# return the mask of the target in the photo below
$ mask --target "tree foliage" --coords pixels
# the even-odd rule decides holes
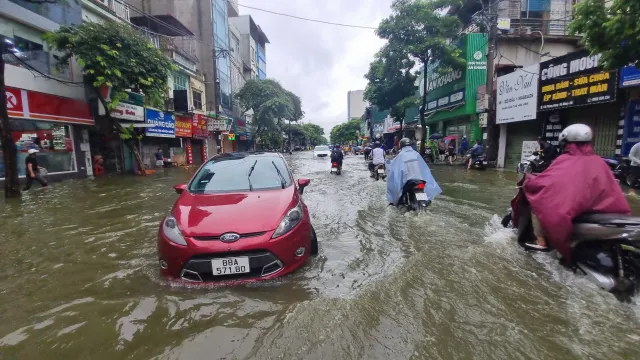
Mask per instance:
[[[615,69],[631,64],[635,64],[640,67],[640,23],[637,18],[640,14],[640,0],[612,0],[608,1],[598,0],[583,0],[574,7],[574,18],[569,27],[571,35],[579,34],[583,35],[581,41],[592,54],[602,54],[601,62],[606,69]]]
[[[388,41],[385,51],[392,56],[399,56],[402,60],[397,60],[401,64],[410,64],[410,61],[416,61],[421,68],[426,70],[428,64],[436,64],[439,72],[451,71],[465,67],[465,61],[461,57],[461,51],[454,40],[458,35],[461,25],[457,17],[444,15],[445,10],[452,6],[461,6],[461,0],[435,0],[431,1],[395,0],[392,5],[392,14],[381,22],[376,32],[379,37]],[[422,91],[420,113],[420,120],[424,137],[426,130],[425,113],[427,92],[426,81],[421,83]],[[398,113],[400,109],[396,109],[394,113]],[[404,67],[407,71],[412,69]],[[422,145],[420,151],[424,151]]]
[[[357,140],[358,138],[358,132],[361,128],[362,121],[358,119],[352,119],[347,122],[338,125],[333,127],[330,133],[330,142],[333,144],[342,144]]]
[[[235,95],[244,114],[253,109],[253,124],[259,133],[265,130],[276,130],[278,125],[284,120],[298,121],[303,118],[304,114],[301,108],[301,103],[300,98],[291,92],[283,88],[279,82],[271,79],[263,80],[251,80],[247,81],[241,90]]]

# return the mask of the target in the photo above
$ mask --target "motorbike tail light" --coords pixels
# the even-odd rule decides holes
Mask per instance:
[[[333,166],[336,166],[337,168],[337,162],[335,162],[334,161]]]
[[[419,183],[415,188],[420,190],[424,190],[425,186],[425,184],[423,183]]]

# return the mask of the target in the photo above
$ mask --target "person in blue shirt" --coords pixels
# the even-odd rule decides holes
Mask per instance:
[[[463,136],[460,148],[460,155],[465,155],[466,153],[469,148],[469,143],[467,138],[465,137],[467,136]]]
[[[470,158],[468,164],[468,168],[469,170],[471,166],[475,160],[479,157],[483,155],[484,149],[483,151],[483,146],[481,145],[480,140],[476,140],[474,145],[470,150]]]

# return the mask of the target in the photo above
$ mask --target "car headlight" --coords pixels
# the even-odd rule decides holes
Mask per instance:
[[[285,234],[292,230],[301,220],[303,216],[303,211],[302,204],[300,201],[297,206],[289,210],[280,223],[273,234],[272,238],[276,238]]]
[[[178,227],[176,219],[172,215],[168,215],[163,221],[162,226],[162,231],[165,237],[174,243],[180,245],[187,246],[187,243],[184,238],[179,228]]]

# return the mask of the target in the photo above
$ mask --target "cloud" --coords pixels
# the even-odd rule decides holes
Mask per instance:
[[[364,89],[366,82],[364,76],[374,55],[384,43],[371,29],[352,28],[329,25],[295,19],[246,8],[242,5],[308,18],[347,24],[376,27],[382,19],[390,14],[391,0],[346,1],[342,0],[302,0],[298,1],[284,0],[238,0],[240,15],[249,14],[265,33],[270,41],[266,48],[267,77],[280,81],[283,86],[300,96],[306,116],[304,120],[323,126],[327,135],[331,128],[347,119],[347,91],[352,90]]]

